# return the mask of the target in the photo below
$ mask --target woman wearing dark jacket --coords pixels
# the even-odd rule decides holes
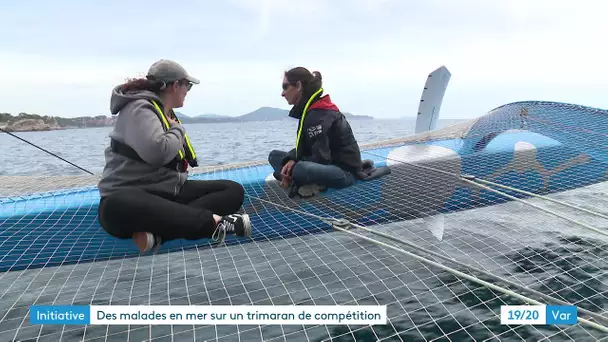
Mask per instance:
[[[244,189],[240,184],[227,180],[204,181],[200,180],[188,180],[188,166],[197,167],[196,154],[183,127],[172,109],[182,107],[187,93],[193,85],[200,83],[197,79],[190,76],[183,67],[173,61],[161,60],[151,66],[146,78],[132,80],[113,89],[110,102],[111,113],[118,116],[114,129],[110,134],[111,143],[105,152],[106,164],[98,187],[101,197],[99,208],[99,220],[101,225],[110,235],[123,239],[132,239],[141,252],[146,252],[164,242],[179,238],[193,240],[204,238],[218,238],[222,240],[228,233],[246,237],[251,235],[251,225],[247,214],[234,214],[244,203]]]
[[[353,184],[358,179],[366,179],[370,177],[371,173],[364,170],[364,163],[361,158],[359,145],[346,118],[332,101],[329,95],[323,95],[322,78],[319,72],[310,73],[306,68],[296,67],[284,73],[282,97],[293,107],[290,111],[289,116],[299,120],[296,137],[295,148],[288,152],[272,150],[268,159],[274,170],[273,176],[281,182],[282,187],[292,186],[295,191],[302,187],[310,185],[322,188],[344,188]],[[365,161],[366,168],[372,167],[371,161]]]

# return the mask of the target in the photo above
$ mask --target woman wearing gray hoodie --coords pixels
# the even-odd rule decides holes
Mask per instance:
[[[131,238],[142,253],[160,247],[161,243],[179,238],[194,240],[205,238],[224,239],[227,233],[247,237],[251,236],[251,226],[248,214],[236,214],[244,201],[244,189],[240,184],[229,180],[188,180],[188,166],[197,167],[196,154],[183,127],[172,109],[182,107],[187,93],[194,84],[200,84],[199,80],[189,75],[183,67],[174,61],[160,60],[151,66],[145,79],[135,79],[114,88],[111,97],[111,113],[118,116],[114,129],[110,134],[111,144],[105,151],[106,164],[98,188],[100,192],[99,219],[101,225],[110,235],[123,239]]]

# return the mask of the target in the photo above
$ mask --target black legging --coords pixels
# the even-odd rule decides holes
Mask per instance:
[[[187,180],[178,196],[167,198],[136,188],[122,190],[102,198],[99,207],[99,220],[102,227],[112,236],[123,239],[131,238],[134,232],[149,232],[161,237],[163,242],[181,238],[189,240],[194,240],[211,237],[216,227],[213,213],[222,216],[237,212],[244,202],[244,189],[240,184],[229,180],[214,180],[210,181],[196,180]]]

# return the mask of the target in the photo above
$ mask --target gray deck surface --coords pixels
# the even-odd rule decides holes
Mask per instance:
[[[590,341],[605,337],[600,331],[583,325],[565,326],[500,326],[500,305],[524,303],[520,300],[455,276],[451,273],[347,233],[336,232],[275,240],[102,262],[10,272],[0,274],[0,341],[192,341],[215,340],[229,341],[372,340],[434,340],[449,341],[486,340],[562,340]],[[512,202],[504,204],[446,215],[444,239],[440,242],[429,232],[422,219],[371,227],[460,261],[608,317],[608,238],[520,203]],[[28,306],[33,304],[132,305],[227,305],[232,304],[281,305],[388,304],[389,325],[375,326],[65,326],[56,325],[34,326],[29,324]],[[608,181],[596,185],[549,196],[608,215]],[[597,228],[608,231],[608,220],[533,198],[531,201],[573,217]],[[355,232],[394,245],[419,255],[425,256],[408,247],[360,230]],[[445,261],[428,257],[447,266],[468,271]],[[544,303],[516,287],[512,290]],[[494,278],[482,278],[500,285]]]

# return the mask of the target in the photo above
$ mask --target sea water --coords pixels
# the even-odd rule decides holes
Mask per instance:
[[[267,160],[268,153],[273,149],[288,150],[294,147],[298,120],[292,119],[263,122],[185,124],[185,126],[195,149],[201,166],[237,163],[250,161]],[[41,132],[19,132],[15,134],[69,161],[94,173],[101,173],[104,165],[104,151],[108,146],[111,127],[75,129]],[[18,139],[6,134],[0,134],[0,175],[86,175],[83,171]],[[416,121],[407,119],[367,120],[349,120],[353,131],[360,144],[364,144],[402,137],[413,134]],[[462,120],[444,120],[439,122],[439,127],[446,127]]]

